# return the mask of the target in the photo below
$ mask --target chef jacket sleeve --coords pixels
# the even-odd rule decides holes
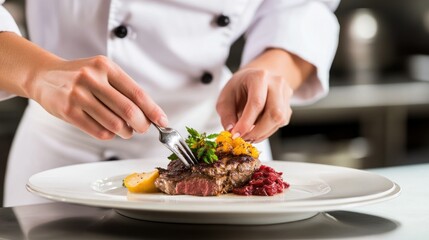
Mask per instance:
[[[9,32],[13,32],[19,35],[21,35],[21,34],[17,25],[12,17],[9,13],[2,5],[4,2],[4,0],[0,0],[0,32],[8,31]],[[0,101],[4,100],[12,97],[15,96],[7,92],[0,90]]]
[[[316,69],[315,73],[306,80],[295,92],[291,104],[296,105],[309,104],[323,97],[328,93],[329,87],[329,72],[336,50],[338,44],[339,24],[333,12],[339,4],[339,0],[290,0],[286,1],[272,0],[265,0],[258,9],[250,27],[245,34],[246,40],[242,60],[242,65],[246,64],[256,57],[268,48],[280,48],[297,55],[308,62],[314,65]]]

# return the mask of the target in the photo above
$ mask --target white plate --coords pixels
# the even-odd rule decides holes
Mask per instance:
[[[339,210],[383,201],[396,197],[400,191],[400,187],[388,179],[373,173],[348,168],[316,164],[274,161],[264,163],[283,173],[284,180],[291,184],[290,188],[283,193],[271,197],[251,196],[241,196],[230,194],[214,197],[183,196],[185,195],[172,196],[161,193],[151,194],[130,194],[122,186],[122,179],[127,175],[133,172],[146,172],[166,163],[155,159],[141,159],[139,160],[126,160],[75,165],[49,170],[34,175],[28,180],[27,189],[36,194],[49,199],[92,206],[114,208],[121,214],[134,218],[146,220],[168,222],[197,223],[242,224],[268,224],[295,221],[311,217],[322,211]]]

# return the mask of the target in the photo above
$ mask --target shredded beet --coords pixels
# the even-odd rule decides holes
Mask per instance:
[[[282,180],[282,172],[277,172],[272,168],[265,165],[261,165],[259,169],[254,172],[251,179],[248,184],[242,187],[232,189],[234,194],[243,195],[247,195],[272,196],[278,193],[282,193],[284,189],[288,188],[290,185]]]

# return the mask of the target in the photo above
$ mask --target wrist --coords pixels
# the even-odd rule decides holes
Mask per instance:
[[[265,51],[249,63],[241,68],[240,71],[243,69],[258,69],[269,72],[270,74],[284,78],[286,80],[293,90],[295,90],[315,71],[315,67],[310,63],[306,61],[297,55],[293,54],[282,49],[274,48],[270,48]]]
[[[28,98],[33,98],[35,90],[35,84],[41,75],[40,73],[45,71],[58,62],[61,61],[58,57],[39,47],[26,39],[11,32],[0,32],[0,90],[6,91],[12,94]]]
[[[43,81],[47,74],[55,69],[59,69],[59,65],[65,61],[62,59],[53,54],[52,54],[45,50],[38,48],[37,51],[36,56],[28,66],[25,76],[21,85],[21,90],[25,95],[22,97],[26,97],[32,99],[37,100],[37,96],[39,91],[38,88],[40,85],[40,81]]]

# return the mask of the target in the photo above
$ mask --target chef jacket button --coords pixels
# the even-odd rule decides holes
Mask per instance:
[[[111,161],[120,160],[120,158],[116,156],[112,156],[107,158],[103,161]]]
[[[121,25],[117,27],[113,30],[116,37],[121,38],[125,38],[127,36],[128,32],[128,30],[126,26],[122,25]]]
[[[216,20],[216,24],[221,27],[224,27],[229,25],[230,23],[230,19],[229,17],[222,14],[218,16]]]
[[[213,75],[210,73],[209,72],[205,72],[202,76],[201,78],[201,82],[205,84],[208,84],[212,82],[213,80]]]

